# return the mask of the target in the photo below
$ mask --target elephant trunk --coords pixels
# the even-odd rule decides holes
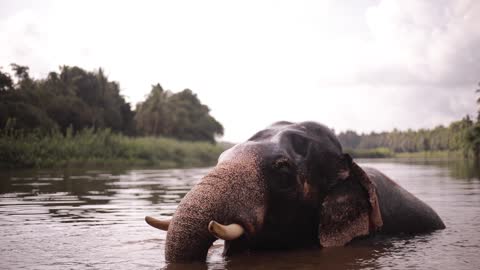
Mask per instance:
[[[208,250],[212,244],[221,233],[222,228],[216,222],[223,224],[238,224],[234,226],[236,234],[243,233],[253,236],[263,222],[265,199],[265,187],[259,175],[252,164],[233,164],[228,163],[218,165],[198,184],[183,198],[176,211],[168,228],[165,252],[165,257],[168,262],[205,261]]]

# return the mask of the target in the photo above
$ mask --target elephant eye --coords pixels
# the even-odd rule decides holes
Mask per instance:
[[[285,159],[282,159],[275,162],[273,168],[274,166],[274,172],[273,179],[271,179],[275,182],[275,186],[282,190],[289,189],[296,185],[295,169],[294,165],[289,162],[289,161]]]
[[[291,139],[290,137],[291,143],[291,144],[295,152],[304,157],[306,156],[308,151],[309,145],[309,141],[306,137],[296,134],[292,134]]]

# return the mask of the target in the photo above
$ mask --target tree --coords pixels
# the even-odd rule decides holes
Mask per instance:
[[[480,109],[479,107],[477,114],[477,122],[480,122]],[[480,97],[478,97],[476,101],[477,105],[480,105]],[[480,93],[480,89],[476,89],[475,91],[476,93]],[[479,88],[480,86],[480,81],[478,84]]]
[[[51,121],[64,132],[71,126],[74,132],[87,127],[102,128],[109,128],[115,131],[133,134],[133,113],[130,106],[120,94],[120,87],[117,82],[109,81],[103,70],[89,72],[77,67],[62,66],[59,73],[51,71],[45,79],[32,79],[28,73],[28,67],[15,64],[11,66],[18,81],[15,86],[16,91],[7,91],[2,96],[1,102],[4,108],[3,117],[0,118],[0,127],[4,126],[9,118],[15,118],[17,127],[24,129],[52,129]],[[38,121],[33,121],[33,115],[29,113],[33,111],[41,115]],[[23,113],[17,109],[19,106],[28,111]],[[7,80],[3,80],[7,82],[5,88],[10,88]],[[10,78],[6,74],[0,78]],[[26,117],[26,115],[31,115],[32,117]],[[45,124],[40,123],[45,120]]]
[[[0,128],[4,128],[8,122],[10,128],[27,130],[38,129],[48,130],[57,128],[66,133],[69,128],[74,132],[87,128],[101,129],[106,128],[129,135],[141,134],[155,136],[165,136],[185,140],[200,140],[214,142],[215,136],[223,134],[223,126],[209,114],[210,110],[206,105],[202,104],[195,93],[188,89],[175,94],[162,88],[160,84],[153,85],[149,95],[145,101],[138,104],[136,113],[132,111],[130,106],[120,94],[120,83],[109,80],[104,70],[100,68],[96,71],[86,71],[79,67],[61,66],[58,72],[51,71],[46,78],[36,79],[29,76],[29,67],[16,64],[12,64],[12,69],[17,80],[15,84],[8,73],[0,72]]]
[[[144,135],[173,137],[178,139],[196,141],[200,140],[214,142],[217,135],[223,135],[223,126],[209,114],[209,108],[201,103],[197,96],[189,88],[174,94],[169,91],[165,91],[159,84],[153,86],[151,91],[145,102],[138,104],[135,117],[135,121],[138,132]]]
[[[136,125],[137,130],[140,134],[147,135],[157,136],[162,135],[166,135],[168,130],[168,126],[170,125],[167,113],[167,99],[170,94],[169,92],[164,91],[160,84],[152,85],[152,89],[148,96],[146,100],[142,103],[137,104],[137,108],[136,113],[134,118]]]
[[[24,66],[13,63],[10,65],[15,74],[16,77],[20,80],[26,80],[30,79],[29,72],[28,74],[29,68],[28,66]]]
[[[467,146],[473,153],[474,158],[478,161],[480,161],[480,107],[477,114],[477,122],[473,125],[472,125],[468,131],[467,136]],[[479,106],[480,104],[480,96],[476,101]],[[478,89],[474,92],[479,93],[480,93],[480,89]],[[480,82],[479,85],[480,87]]]
[[[8,73],[3,73],[0,67],[0,93],[3,92],[13,90],[14,86],[14,84],[12,79]]]
[[[346,132],[343,132],[338,135],[338,138],[344,148],[353,149],[357,148],[360,142],[361,138],[356,132],[351,130],[347,130]]]
[[[169,100],[170,106],[176,112],[172,114],[175,116],[174,121],[172,121],[172,127],[170,135],[176,138],[187,140],[201,140],[214,142],[216,135],[223,135],[223,126],[209,114],[210,110],[207,106],[202,104],[196,95],[190,89],[186,89],[178,93],[172,95]]]

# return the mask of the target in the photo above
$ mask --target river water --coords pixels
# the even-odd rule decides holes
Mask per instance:
[[[4,171],[0,173],[0,269],[181,269],[185,268],[212,269],[418,269],[480,269],[480,173],[478,168],[461,161],[428,161],[361,160],[359,164],[376,167],[434,208],[442,218],[447,226],[445,230],[418,236],[402,236],[391,238],[377,238],[356,243],[345,247],[314,250],[305,250],[238,255],[227,259],[221,256],[223,242],[218,240],[210,250],[206,264],[184,265],[166,265],[163,256],[166,233],[149,227],[144,221],[144,215],[152,215],[159,218],[171,216],[182,197],[209,169],[154,170],[124,169],[80,170],[25,170]]]

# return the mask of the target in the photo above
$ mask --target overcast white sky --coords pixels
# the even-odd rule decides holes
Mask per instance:
[[[158,82],[165,88],[176,92],[190,87],[211,109],[211,114],[225,126],[225,140],[237,142],[245,140],[256,131],[278,120],[302,121],[309,120],[319,121],[339,131],[353,129],[361,132],[428,127],[451,122],[476,111],[474,91],[480,78],[480,1],[419,0],[409,1],[374,0],[351,1],[157,1],[40,1],[0,0],[0,66],[6,67],[12,62],[30,66],[33,77],[41,77],[63,65],[77,65],[89,70],[103,67],[111,79],[120,82],[123,94],[132,105],[144,99],[153,84]]]

